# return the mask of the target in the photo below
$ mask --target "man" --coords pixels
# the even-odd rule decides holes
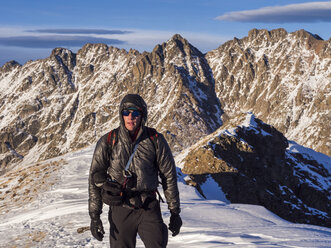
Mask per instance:
[[[95,149],[90,170],[89,181],[89,214],[91,218],[91,234],[100,241],[103,239],[104,231],[100,216],[102,209],[103,201],[111,206],[109,210],[110,234],[110,246],[117,248],[126,247],[131,248],[135,247],[137,232],[147,248],[166,247],[168,239],[168,232],[162,218],[159,201],[155,198],[160,176],[166,200],[171,214],[169,228],[173,236],[179,233],[182,222],[180,216],[180,205],[175,163],[170,149],[163,135],[144,125],[147,119],[147,106],[145,102],[139,95],[129,94],[122,99],[119,110],[120,124],[119,128],[100,138]]]

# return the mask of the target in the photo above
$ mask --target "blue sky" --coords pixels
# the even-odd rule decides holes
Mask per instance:
[[[123,0],[119,1],[107,0],[55,0],[51,1],[39,0],[13,0],[9,1],[1,1],[0,16],[0,66],[11,59],[23,64],[29,60],[48,57],[54,47],[64,47],[76,52],[86,43],[103,43],[128,50],[132,48],[142,51],[151,51],[157,45],[170,39],[174,34],[178,33],[203,52],[209,51],[216,48],[226,41],[235,38],[244,38],[252,28],[271,30],[277,28],[284,28],[289,32],[303,29],[319,36],[326,40],[331,37],[331,1],[277,0],[176,0]]]

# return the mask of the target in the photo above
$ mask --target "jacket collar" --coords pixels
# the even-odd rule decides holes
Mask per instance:
[[[119,134],[123,139],[126,142],[131,143],[135,143],[139,138],[142,134],[144,129],[144,126],[141,125],[137,130],[136,134],[134,139],[132,138],[129,132],[125,127],[123,123],[121,123],[119,130],[120,133]]]

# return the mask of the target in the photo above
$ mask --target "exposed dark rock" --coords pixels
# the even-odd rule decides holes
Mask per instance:
[[[236,119],[238,126],[229,131],[225,131],[207,141],[207,145],[200,146],[190,152],[184,161],[183,173],[189,174],[192,180],[201,192],[201,186],[209,174],[219,184],[228,199],[233,203],[240,203],[261,205],[285,219],[298,223],[306,223],[331,227],[331,205],[329,200],[331,187],[330,174],[324,166],[313,159],[308,159],[299,153],[292,153],[287,150],[288,142],[282,134],[271,126],[265,124],[252,116],[249,124],[242,125],[243,116],[240,116],[224,127],[230,128]],[[221,164],[223,169],[210,170],[210,164]],[[210,154],[209,159],[205,159],[205,153]],[[325,181],[325,185],[321,184]]]

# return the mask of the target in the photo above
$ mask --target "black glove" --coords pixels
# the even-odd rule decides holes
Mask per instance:
[[[172,236],[177,236],[175,235],[179,234],[181,226],[182,226],[182,222],[181,218],[178,213],[175,213],[171,212],[170,222],[169,225],[169,229],[172,233]]]
[[[93,236],[94,237],[99,241],[102,241],[103,238],[105,233],[104,231],[102,222],[100,218],[95,218],[97,219],[91,219],[91,222],[90,229]]]

